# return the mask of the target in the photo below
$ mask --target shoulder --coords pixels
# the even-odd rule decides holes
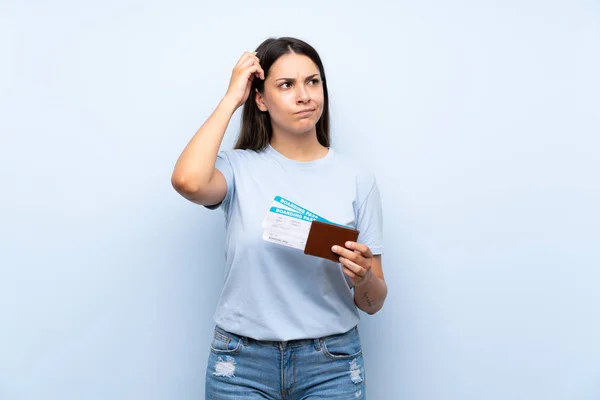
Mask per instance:
[[[254,150],[236,149],[224,149],[219,151],[218,157],[225,159],[231,163],[247,162],[258,159],[262,156],[261,152],[258,152]]]
[[[376,176],[371,170],[367,168],[359,161],[352,158],[347,155],[334,150],[335,152],[335,157],[336,169],[347,176],[352,177],[355,182],[356,182],[357,188],[368,191],[374,186],[376,185]]]
[[[219,154],[224,155],[228,157],[233,159],[245,157],[251,157],[256,155],[260,153],[253,150],[239,149],[223,149],[219,151]]]

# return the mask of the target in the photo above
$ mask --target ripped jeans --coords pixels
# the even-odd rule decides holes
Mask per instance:
[[[345,333],[316,339],[297,340],[285,342],[269,341],[259,341],[230,333],[217,326],[212,340],[206,375],[205,400],[251,400],[255,399],[288,400],[346,399],[351,400],[366,400],[364,366],[359,335],[356,327]]]

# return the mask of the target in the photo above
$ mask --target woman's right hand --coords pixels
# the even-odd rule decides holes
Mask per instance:
[[[236,109],[245,103],[249,96],[252,83],[255,77],[264,80],[265,78],[264,72],[260,65],[260,60],[256,56],[257,52],[245,52],[241,57],[233,69],[229,86],[225,97],[230,99],[236,105]]]

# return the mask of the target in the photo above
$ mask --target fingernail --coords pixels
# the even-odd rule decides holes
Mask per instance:
[[[337,252],[338,250],[338,246],[337,245],[332,247],[332,251]]]

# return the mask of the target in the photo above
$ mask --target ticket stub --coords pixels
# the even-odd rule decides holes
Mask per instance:
[[[266,241],[283,245],[300,250],[304,250],[310,229],[312,221],[317,220],[327,223],[331,223],[329,221],[280,196],[276,196],[273,201],[268,212],[262,223],[263,233],[262,238]]]

